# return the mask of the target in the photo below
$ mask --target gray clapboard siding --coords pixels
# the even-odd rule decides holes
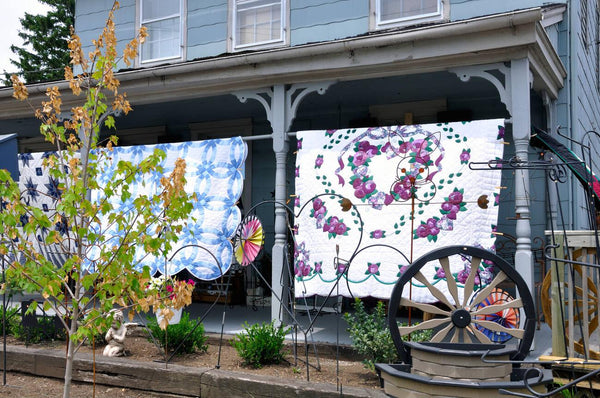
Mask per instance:
[[[213,56],[226,52],[227,48],[228,20],[228,5],[227,0],[209,0],[205,1],[193,0],[189,0],[187,12],[187,60],[198,58]]]
[[[369,2],[364,0],[303,0],[301,1],[291,1],[290,8],[290,42],[292,46],[306,43],[332,40],[367,33],[369,28]]]
[[[498,13],[509,12],[515,10],[523,9],[545,5],[549,1],[541,0],[461,0],[450,0],[450,17],[452,21],[461,20]],[[566,0],[556,0],[551,3],[566,3]]]
[[[92,40],[96,40],[104,28],[108,13],[113,3],[113,0],[78,0],[76,4],[75,29],[81,40],[85,55],[92,49]],[[136,4],[135,0],[121,0],[120,7],[115,13],[115,32],[118,40],[117,45],[117,50],[120,55],[127,44],[134,36],[136,31]],[[127,67],[123,64],[117,66],[121,68]]]

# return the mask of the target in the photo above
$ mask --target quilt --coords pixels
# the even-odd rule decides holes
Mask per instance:
[[[171,261],[166,261],[164,257],[152,256],[140,249],[135,253],[139,261],[138,269],[149,266],[152,274],[158,271],[163,274],[175,274],[185,269],[200,280],[213,280],[226,273],[232,262],[233,248],[230,238],[232,238],[241,220],[241,213],[237,203],[242,193],[244,176],[244,166],[247,153],[247,147],[240,137],[226,139],[219,139],[178,143],[124,147],[115,147],[111,155],[112,163],[100,176],[100,184],[110,179],[119,160],[127,160],[136,164],[153,152],[156,146],[167,154],[162,166],[166,175],[172,172],[177,157],[186,160],[186,192],[196,194],[193,210],[176,244],[167,256]],[[154,173],[142,181],[137,181],[130,186],[133,200],[138,192],[157,192],[162,174]],[[130,202],[112,203],[122,210],[127,211],[132,206]],[[92,191],[92,199],[100,200],[100,191]],[[115,229],[104,232],[112,236],[121,233]]]
[[[56,206],[60,198],[61,193],[59,180],[50,176],[48,170],[44,165],[44,160],[54,152],[24,153],[18,154],[18,161],[19,175],[18,182],[22,199],[26,204],[39,208],[48,215],[50,219],[53,219],[56,213]],[[39,230],[35,236],[30,236],[28,240],[32,242],[35,246],[37,251],[42,254],[56,266],[61,266],[66,260],[66,256],[62,250],[57,245],[44,243],[46,230]],[[56,223],[55,228],[61,232],[65,232],[66,225],[62,223]]]
[[[295,201],[296,208],[294,258],[295,293],[296,297],[339,295],[359,297],[370,296],[387,299],[401,274],[411,262],[430,251],[444,246],[465,244],[493,250],[498,213],[498,198],[501,174],[498,170],[473,170],[468,167],[471,162],[485,162],[503,158],[504,119],[468,122],[297,132],[298,151],[296,160]],[[411,299],[427,303],[436,301],[425,286],[413,285],[410,290]],[[452,276],[460,283],[468,277],[467,262],[451,263]],[[483,284],[492,279],[493,269],[482,263],[479,275]],[[421,271],[431,280],[440,279],[440,268],[433,265]]]

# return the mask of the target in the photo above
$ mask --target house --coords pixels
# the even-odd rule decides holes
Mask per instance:
[[[539,153],[528,145],[532,125],[553,133],[557,130],[578,142],[586,131],[600,129],[600,79],[599,24],[600,2],[589,0],[517,0],[121,0],[116,16],[118,42],[123,47],[143,25],[151,34],[133,68],[122,67],[118,76],[135,112],[116,120],[121,145],[170,142],[242,135],[249,145],[243,203],[245,210],[264,200],[286,201],[293,190],[293,131],[501,118],[505,118],[508,128],[506,158],[536,159]],[[515,265],[532,289],[536,280],[532,250],[534,236],[543,236],[548,222],[544,171],[517,168],[502,175],[512,191],[501,204],[498,229],[516,238]],[[0,89],[0,134],[18,132],[20,151],[43,151],[37,124],[29,109],[12,99],[10,88]],[[268,232],[267,245],[272,253],[272,280],[276,295],[282,295],[280,277],[285,255],[286,233],[283,210],[264,207],[257,210]],[[90,43],[104,25],[112,0],[76,0],[76,32],[84,43]],[[567,229],[588,228],[584,192],[572,178],[564,186],[562,199],[568,208]],[[29,87],[33,102],[42,97],[47,84],[37,84]],[[272,305],[272,318],[279,317],[279,307]]]

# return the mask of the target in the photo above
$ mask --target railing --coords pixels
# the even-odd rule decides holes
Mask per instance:
[[[594,359],[600,359],[600,341],[598,323],[600,318],[599,307],[600,266],[598,262],[597,251],[597,238],[595,231],[580,230],[576,231],[554,231],[545,233],[549,238],[549,246],[546,252],[547,258],[551,260],[550,275],[546,276],[543,289],[546,294],[546,299],[542,298],[542,304],[547,323],[552,325],[552,355],[558,357]]]

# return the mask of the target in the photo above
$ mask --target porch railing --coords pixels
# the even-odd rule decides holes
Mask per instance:
[[[549,244],[558,245],[554,251],[547,250],[547,254],[551,258],[550,277],[551,284],[548,291],[550,303],[541,303],[551,306],[551,318],[545,321],[552,325],[552,355],[559,357],[582,357],[586,359],[600,359],[600,339],[598,327],[599,317],[599,303],[600,271],[597,254],[597,242],[595,231],[577,230],[575,231],[556,231],[552,234],[548,231]]]

